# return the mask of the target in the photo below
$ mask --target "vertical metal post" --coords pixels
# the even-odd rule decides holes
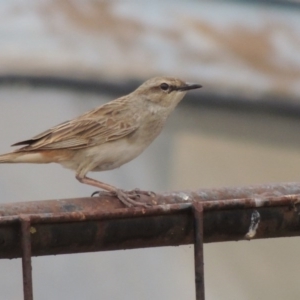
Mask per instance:
[[[203,208],[202,203],[198,202],[193,202],[192,206],[194,218],[194,252],[195,274],[196,297],[196,300],[205,300],[204,277],[203,242]]]
[[[23,282],[24,300],[33,300],[33,296],[32,275],[31,254],[31,236],[30,229],[31,225],[30,220],[28,217],[24,216],[20,216],[21,230],[21,234],[22,256],[22,262],[23,278]]]

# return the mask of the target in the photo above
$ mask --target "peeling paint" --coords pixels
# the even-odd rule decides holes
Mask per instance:
[[[248,232],[247,233],[245,236],[245,238],[249,240],[254,238],[256,234],[260,221],[260,215],[258,211],[256,210],[252,213],[251,217],[251,221]]]

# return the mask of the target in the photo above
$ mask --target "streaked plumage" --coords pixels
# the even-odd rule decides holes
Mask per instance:
[[[137,205],[144,205],[134,200],[135,195],[123,191],[114,187],[92,179],[85,176],[90,171],[101,171],[114,169],[135,158],[152,142],[162,129],[167,118],[189,89],[193,89],[201,87],[200,85],[189,85],[178,79],[166,77],[157,77],[147,81],[130,94],[105,104],[86,113],[72,120],[65,122],[31,138],[14,144],[13,146],[24,146],[11,153],[0,155],[0,163],[46,163],[55,162],[76,171],[76,177],[80,182],[92,185],[110,191],[115,192],[121,201],[128,206]]]

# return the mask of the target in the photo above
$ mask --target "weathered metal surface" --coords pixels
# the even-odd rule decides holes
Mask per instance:
[[[31,254],[31,244],[30,219],[27,215],[23,216],[21,215],[19,219],[21,227],[21,233],[22,255],[22,264],[23,278],[23,282],[24,300],[33,300],[33,292],[32,275]]]
[[[32,255],[43,255],[108,250],[138,248],[142,247],[163,246],[185,244],[191,243],[193,231],[193,220],[187,212],[189,205],[175,205],[175,208],[166,209],[162,207],[145,210],[143,209],[116,209],[110,208],[119,205],[118,200],[111,199],[111,207],[107,203],[102,206],[99,198],[86,198],[81,199],[75,199],[73,203],[71,198],[67,204],[67,210],[71,208],[72,212],[61,213],[35,214],[30,215],[32,226]],[[20,257],[21,253],[19,245],[16,216],[10,216],[8,219],[4,217],[0,218],[0,257]],[[80,211],[80,200],[84,206],[88,208],[90,203],[96,204],[90,206],[97,209]],[[4,223],[2,227],[1,224],[3,219]],[[47,201],[47,205],[52,204]]]
[[[176,192],[142,199],[159,205],[147,209],[123,208],[118,200],[103,193],[100,198],[87,198],[41,201],[22,203],[4,204],[0,205],[0,258],[8,258],[21,257],[22,253],[19,238],[19,215],[25,215],[30,218],[31,224],[32,255],[43,255],[136,248],[188,244],[194,242],[193,220],[191,206],[192,201],[201,202],[204,212],[203,222],[204,230],[204,242],[214,242],[238,240],[245,239],[251,224],[253,211],[257,211],[260,215],[260,222],[256,230],[255,238],[294,236],[300,235],[300,225],[298,207],[300,199],[300,183],[288,183],[238,188],[229,188],[206,190],[200,190],[196,192]]]
[[[194,254],[195,276],[196,298],[196,300],[205,300],[205,295],[204,272],[204,265],[203,242],[204,244],[203,237],[203,206],[201,202],[194,202],[192,207],[193,211],[194,221]]]

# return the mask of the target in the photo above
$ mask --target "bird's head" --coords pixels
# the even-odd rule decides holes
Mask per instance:
[[[151,79],[150,79],[145,82],[134,91],[135,94],[144,99],[160,106],[172,109],[176,107],[176,106],[182,99],[188,90],[201,88],[202,86],[198,84],[187,83],[179,79],[168,77],[156,77]]]

